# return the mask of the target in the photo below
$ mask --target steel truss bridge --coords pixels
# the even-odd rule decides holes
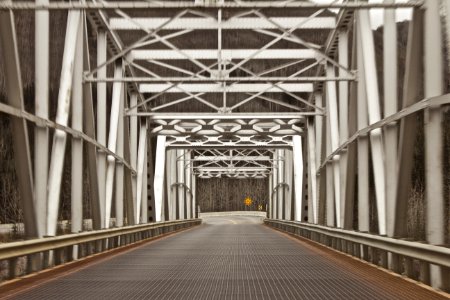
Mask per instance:
[[[134,243],[198,224],[196,178],[267,178],[269,196],[266,225],[294,234],[420,281],[440,290],[449,290],[450,250],[448,246],[448,195],[444,193],[443,114],[450,102],[445,80],[450,68],[450,0],[432,0],[399,2],[335,1],[327,4],[296,0],[284,1],[197,0],[193,1],[110,1],[92,0],[70,1],[0,1],[0,45],[7,98],[0,105],[1,117],[11,119],[14,158],[27,241],[0,244],[0,260],[8,261],[10,278],[18,276],[18,257],[26,256],[28,273],[114,248],[129,247]],[[416,136],[422,129],[424,133],[425,207],[426,242],[407,240],[407,221]],[[24,10],[35,14],[35,111],[25,110],[23,87],[15,19]],[[50,118],[49,85],[49,64],[50,15],[55,11],[67,13],[67,21],[55,118]],[[71,190],[70,235],[57,235],[64,162],[71,155]],[[406,7],[411,10],[405,59],[398,55],[395,12]],[[373,9],[383,10],[382,69],[377,71],[376,50],[369,12]],[[83,178],[87,173],[93,231],[83,232]],[[404,77],[399,79],[398,64],[405,64]],[[425,127],[419,128],[417,116],[423,116]],[[29,135],[30,127],[35,132],[32,146]],[[375,212],[375,225],[371,224],[370,210]],[[375,198],[375,209],[370,208],[370,197]]]

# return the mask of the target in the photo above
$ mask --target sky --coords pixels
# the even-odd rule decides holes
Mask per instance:
[[[382,25],[383,21],[383,9],[371,9],[370,11],[371,23],[373,29],[375,29]],[[396,21],[399,22],[406,20],[410,20],[412,15],[412,9],[411,9],[405,8],[407,9],[397,9],[396,14]],[[334,1],[332,0],[311,0],[312,2],[323,3],[330,3]],[[369,3],[381,3],[384,1],[382,0],[369,0]],[[401,3],[406,2],[409,0],[396,0],[397,3]],[[342,3],[342,0],[338,1]]]

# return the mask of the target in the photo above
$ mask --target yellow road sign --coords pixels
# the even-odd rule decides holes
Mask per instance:
[[[244,204],[247,206],[250,206],[252,203],[253,202],[251,198],[249,197],[248,197],[244,200]]]

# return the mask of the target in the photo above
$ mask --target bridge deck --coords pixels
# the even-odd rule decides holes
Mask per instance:
[[[204,224],[196,228],[146,244],[135,249],[88,266],[73,273],[60,277],[13,295],[17,299],[161,299],[332,299],[441,299],[445,297],[422,287],[322,247],[316,247],[289,237],[260,224],[261,219],[256,217],[229,217],[207,217]]]

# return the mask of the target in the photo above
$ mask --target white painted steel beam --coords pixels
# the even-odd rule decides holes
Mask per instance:
[[[282,28],[287,29],[294,27],[301,22],[302,24],[299,29],[334,29],[336,24],[334,17],[318,17],[310,19],[303,17],[273,17],[269,20],[253,17],[240,17],[221,21],[220,26],[223,30],[250,29],[279,29],[272,22],[279,24]],[[180,30],[184,29],[201,30],[217,30],[219,27],[219,23],[216,19],[210,18],[194,18],[184,17],[170,21],[170,18],[134,18],[130,19],[122,18],[110,18],[110,30],[136,30],[142,27],[151,30],[163,27],[166,30]]]
[[[283,219],[284,217],[284,208],[286,199],[285,198],[285,189],[290,188],[292,187],[287,187],[284,185],[285,181],[285,167],[286,161],[284,160],[278,160],[278,170],[274,170],[278,172],[278,188],[277,192],[278,194],[278,198],[277,219]],[[285,157],[285,149],[277,149],[278,155],[283,158]]]
[[[100,208],[101,204],[100,203],[97,170],[97,148],[92,143],[86,143],[86,148],[89,184],[91,203],[91,209],[92,225],[95,230],[101,229],[102,226],[101,221],[102,218]],[[92,90],[92,84],[87,83],[83,85],[83,126],[86,135],[95,140],[95,121]],[[83,60],[84,70],[90,71],[90,60],[88,39],[87,26],[85,21],[83,25],[84,53]]]
[[[58,97],[58,107],[56,115],[56,123],[66,126],[68,125],[71,99],[71,95],[76,43],[73,42],[73,38],[77,36],[81,19],[81,15],[80,11],[71,11],[68,16],[65,43],[60,81],[60,85]],[[50,164],[47,205],[48,205],[47,214],[46,235],[55,237],[56,233],[60,198],[60,194],[67,137],[67,133],[61,130],[56,129],[54,134],[52,151]]]
[[[316,152],[315,129],[315,125],[313,120],[308,120],[307,124],[308,130],[307,129],[308,153],[308,163],[309,173],[308,171],[310,186],[311,184],[310,190],[311,192],[309,196],[312,205],[308,208],[311,212],[312,218],[308,221],[311,223],[317,224],[318,220],[317,205],[317,181],[316,172],[317,168],[316,161]]]
[[[147,128],[146,122],[142,122],[140,126],[139,133],[139,139],[137,161],[137,173],[136,204],[136,208],[135,206],[136,211],[135,215],[136,219],[136,223],[140,223],[141,219],[141,209],[143,196],[144,182],[144,176],[148,176],[144,172],[144,167],[146,160]],[[162,180],[158,183],[158,187],[162,189],[163,185],[164,171],[162,172],[162,178],[157,178]],[[161,191],[161,202],[163,196]],[[156,174],[155,175],[155,182],[156,180]],[[164,164],[163,166],[163,171],[164,169]]]
[[[370,22],[369,12],[366,10],[361,10],[357,12],[358,20],[358,29],[359,39],[361,43],[362,57],[364,61],[364,68],[361,73],[365,78],[365,82],[367,98],[367,103],[369,122],[371,124],[381,120],[380,105],[380,100],[378,86],[377,71],[375,57],[375,49],[373,35]],[[378,226],[379,234],[386,235],[386,205],[385,182],[385,168],[384,161],[382,133],[381,129],[377,129],[370,132],[370,142],[372,156],[376,198],[378,218]]]
[[[117,82],[113,85],[110,121],[108,143],[108,149],[112,152],[116,153],[118,130],[119,123],[120,107],[123,106],[123,101],[122,97],[123,89],[123,83]],[[110,223],[112,202],[114,186],[115,166],[115,159],[112,155],[108,155],[107,158],[106,183],[105,198],[105,222],[104,227],[109,229]],[[115,66],[114,77],[121,77],[123,72],[122,64],[118,64]]]
[[[191,192],[186,192],[186,196],[185,194],[186,200],[186,218],[189,219],[192,217],[192,196]],[[185,168],[185,183],[187,187],[187,188],[191,189],[192,169],[193,168],[189,166]],[[189,164],[189,159],[191,155],[191,152],[188,150],[185,156],[186,157],[188,157],[188,161],[187,161]]]
[[[266,171],[270,171],[271,167],[267,166],[269,167],[194,167],[195,171],[198,172],[231,172],[229,173],[236,172],[253,172]]]
[[[83,139],[74,137],[72,139],[71,179],[71,233],[77,233],[82,231],[83,219]],[[84,46],[83,33],[84,25],[83,20],[80,24],[76,37],[76,44],[73,77],[72,100],[72,115],[71,120],[73,129],[83,132],[83,82],[82,84]],[[73,252],[73,258],[78,259],[78,247],[74,247]]]
[[[358,230],[362,232],[368,232],[370,227],[369,208],[370,210],[369,199],[369,141],[367,136],[362,136],[358,138],[357,145],[357,162],[358,200]],[[362,76],[358,82],[357,93],[357,129],[359,130],[368,126],[368,118],[366,94],[365,83],[365,76]],[[358,70],[363,71],[364,69],[364,63],[362,55],[361,43],[357,32],[357,66]]]
[[[302,143],[301,136],[295,135],[297,136],[293,136],[293,160],[294,178],[293,183],[295,186],[295,212],[294,217],[295,221],[299,221],[302,222],[303,220],[302,211],[303,213],[302,207],[303,203],[302,202],[303,196],[301,192],[303,189],[303,148]]]
[[[148,204],[149,204],[148,197],[148,142],[148,138],[146,138],[144,149],[143,171],[142,180],[142,184],[141,189],[142,187],[141,207],[140,211],[141,213],[139,223],[142,224],[148,223],[149,217],[148,219],[149,215]],[[162,207],[162,204],[164,200],[160,203]],[[160,215],[161,221],[163,220]]]
[[[287,220],[292,220],[292,213],[293,195],[294,197],[293,189],[294,191],[293,182],[293,154],[292,150],[288,149],[286,149],[285,151],[284,149],[285,155],[285,184],[286,182],[288,188],[285,189],[284,204],[284,219]]]
[[[273,219],[274,218],[272,213],[273,201],[273,192],[272,194],[273,188],[273,175],[271,172],[268,177],[268,203],[266,208],[267,212],[267,217],[271,219]]]
[[[45,119],[49,119],[49,11],[35,11],[35,115]],[[35,148],[34,157],[40,157],[34,160],[34,181],[35,205],[37,222],[39,237],[44,235],[46,226],[47,198],[48,169],[49,167],[49,133],[47,127],[35,126],[35,136],[34,140]],[[36,4],[48,4],[50,0],[37,0]]]
[[[331,152],[332,152],[339,147],[339,131],[338,108],[338,101],[336,88],[336,84],[333,82],[327,82],[326,91],[326,97],[328,113],[327,119],[328,121],[327,125],[330,131]],[[340,155],[335,155],[333,158],[332,164],[334,184],[334,203],[336,222],[336,227],[341,227],[341,195],[340,168]],[[335,69],[332,65],[328,65],[326,71],[329,76],[335,73]]]
[[[42,236],[45,232],[39,232],[39,230],[35,208],[32,166],[27,125],[24,119],[13,117],[11,120],[15,169],[17,176],[22,208],[24,215],[25,235],[30,238]],[[0,36],[1,58],[3,63],[6,93],[6,100],[8,104],[17,109],[24,110],[24,104],[23,89],[16,33],[15,30],[14,16],[12,11],[0,11]],[[41,211],[38,216],[42,216],[44,211]]]
[[[196,177],[193,173],[192,176],[191,183],[192,201],[192,218],[198,218],[197,211],[196,191]]]
[[[106,136],[107,132],[106,121],[107,123],[106,114],[107,103],[106,100],[107,95],[106,90],[106,83],[102,83],[98,82],[96,87],[97,95],[97,110],[96,112],[97,120],[96,124],[97,128],[97,141],[106,148],[107,144]],[[106,185],[106,153],[98,150],[97,165],[98,187],[99,190],[101,223],[102,228],[104,228],[105,221]],[[103,64],[107,59],[107,36],[104,30],[100,29],[97,33],[97,65]],[[106,67],[100,67],[97,73],[97,76],[106,76]]]
[[[129,116],[130,128],[130,163],[133,168],[137,171],[137,162],[138,140],[138,118],[134,115]],[[130,107],[133,107],[128,111],[132,113],[138,112],[136,107],[138,97],[136,93],[131,93],[130,100]],[[137,194],[137,177],[134,175],[132,175],[132,196],[136,204]]]
[[[121,162],[116,162],[115,181],[115,227],[122,227],[124,223],[124,166]],[[124,123],[126,119],[124,119],[124,106],[126,102],[126,92],[124,87],[122,87],[121,92],[121,99],[119,111],[118,126],[117,136],[116,153],[119,157],[124,157],[124,147],[125,149],[124,132],[125,128]]]
[[[446,201],[444,195],[443,158],[444,154],[443,149],[443,112],[440,106],[427,108],[424,113],[425,153],[425,186],[426,212],[425,222],[426,226],[426,238],[428,243],[433,244],[441,245],[446,243],[446,226],[448,226],[446,219]],[[424,27],[424,97],[433,97],[443,94],[444,89],[442,39],[441,20],[440,15],[441,3],[438,1],[425,0]],[[450,271],[444,269],[435,265],[430,265],[430,283],[435,288],[445,290],[450,289]]]
[[[185,200],[186,192],[184,184],[185,182],[185,177],[184,162],[182,161],[177,161],[177,181],[178,185],[176,187],[177,191],[178,207],[178,215],[180,220],[186,219],[185,218]],[[180,157],[185,155],[186,150],[182,149],[177,149],[176,153],[177,157]]]
[[[279,168],[279,156],[278,151],[274,151],[274,159],[276,162],[276,170],[275,168],[273,173],[272,171],[272,181],[273,179],[272,189],[270,193],[272,196],[272,217],[273,219],[277,219],[278,213],[277,215],[278,207],[278,196],[277,189],[279,182],[278,177],[278,173],[277,169]]]
[[[185,8],[198,9],[199,7],[232,9],[253,8],[259,8],[284,9],[288,8],[295,9],[303,8],[316,9],[346,8],[351,9],[388,8],[407,8],[422,7],[422,1],[402,2],[393,4],[379,3],[350,2],[340,3],[335,2],[331,3],[323,3],[307,2],[303,0],[295,1],[285,1],[281,2],[275,1],[230,1],[204,4],[200,5],[194,1],[173,1],[169,0],[161,1],[141,1],[87,2],[80,3],[76,2],[67,2],[59,1],[51,2],[47,5],[38,5],[29,1],[25,2],[13,3],[8,2],[0,3],[0,9],[9,10],[9,9],[18,10],[40,9],[59,10],[65,9],[70,10],[88,9],[89,10],[105,10],[128,9],[134,10],[151,9],[162,9],[173,8],[180,9]]]
[[[222,61],[239,60],[245,59],[252,57],[251,59],[265,60],[272,59],[280,60],[283,59],[315,59],[319,58],[315,50],[305,49],[268,49],[264,50],[254,49],[222,49],[220,53]],[[216,49],[179,49],[178,51],[174,50],[160,49],[156,49],[152,50],[132,50],[126,58],[131,61],[136,60],[185,60],[189,57],[198,60],[217,60],[220,52]]]
[[[221,83],[205,84],[184,84],[182,83],[175,86],[168,84],[139,84],[139,91],[142,93],[158,93],[162,92],[169,93],[202,92],[209,93],[222,93],[225,91],[228,93],[234,93],[238,92],[243,93],[256,93],[263,90],[269,93],[285,93],[286,91],[291,92],[313,92],[313,85],[310,83],[281,83],[276,86],[265,83],[261,83],[235,84],[224,87]]]
[[[162,205],[164,197],[164,186],[165,170],[166,142],[166,136],[158,136],[157,139],[156,152],[155,161],[154,184],[154,196],[155,206],[154,208],[156,217],[155,222],[161,221],[162,209]]]
[[[176,150],[167,150],[166,159],[166,164],[167,180],[166,184],[167,186],[168,204],[169,220],[176,220],[177,194],[176,187],[172,186],[177,182],[176,173],[177,160],[176,155]]]
[[[348,82],[338,82],[339,92],[338,96],[339,101],[338,105],[339,115],[339,145],[343,144],[349,137],[348,130],[349,132],[348,125],[349,120],[348,113],[348,99],[349,93],[348,86],[349,88]],[[342,228],[344,226],[345,214],[346,189],[347,177],[347,150],[340,153],[339,161],[340,177],[340,224]],[[349,65],[348,59],[348,49],[349,45],[348,44],[349,38],[347,29],[343,29],[338,32],[339,38],[338,42],[339,52],[339,64],[348,69]],[[340,68],[338,70],[339,74],[337,75],[345,74],[345,71]]]
[[[183,113],[171,112],[165,113],[143,112],[135,113],[137,112],[131,112],[131,108],[127,116],[139,116],[143,117],[145,116],[149,117],[153,120],[164,120],[168,122],[175,120],[232,120],[234,121],[242,119],[245,120],[251,119],[266,120],[271,120],[278,119],[282,120],[289,119],[293,120],[297,119],[301,119],[305,116],[322,116],[323,112],[318,110],[315,112],[273,112],[267,113],[263,112],[257,113],[252,112],[240,113],[205,113],[199,112],[194,114],[192,113]]]

